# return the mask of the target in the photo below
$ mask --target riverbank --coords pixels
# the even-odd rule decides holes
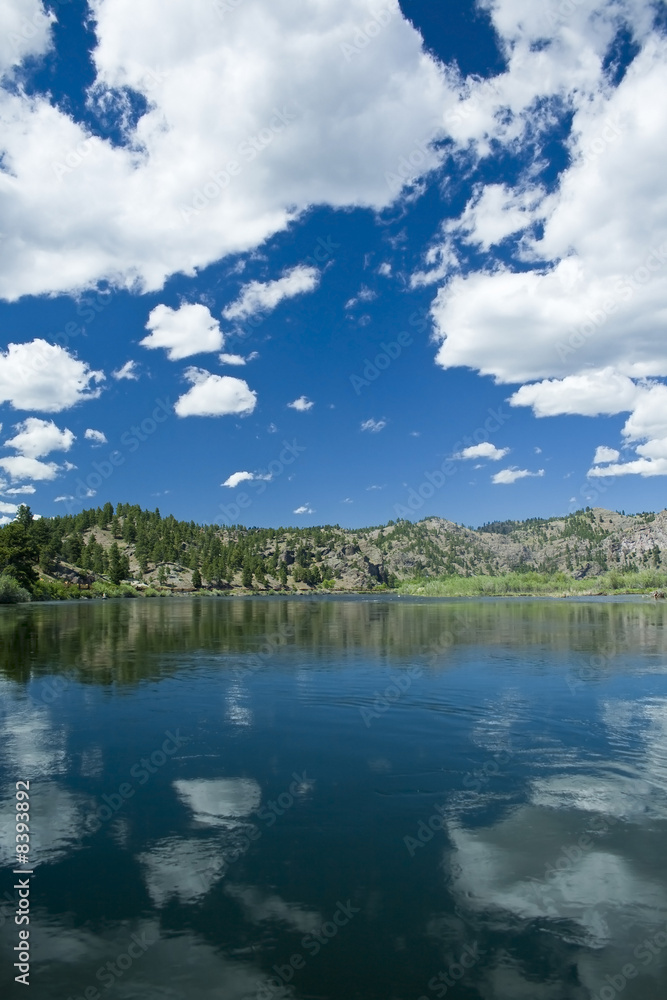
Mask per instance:
[[[563,573],[512,572],[498,576],[473,576],[469,577],[453,576],[429,579],[422,578],[404,581],[397,588],[397,593],[415,596],[451,597],[510,596],[539,596],[550,597],[591,596],[615,594],[667,594],[667,574],[652,570],[634,572],[611,571],[597,577],[576,579]]]

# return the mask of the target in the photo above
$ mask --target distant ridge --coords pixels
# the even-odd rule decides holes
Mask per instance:
[[[47,582],[90,586],[128,582],[142,590],[148,587],[181,591],[196,589],[275,591],[307,591],[319,588],[345,590],[387,589],[414,578],[492,576],[515,572],[564,573],[575,580],[593,579],[609,571],[667,570],[667,511],[627,515],[602,508],[584,509],[563,517],[493,522],[474,530],[436,516],[416,523],[400,520],[376,527],[348,530],[337,525],[299,528],[259,528],[204,526],[126,504],[108,504],[72,515],[30,520],[29,508],[22,508],[26,536],[33,547],[30,560]],[[0,529],[0,572],[12,570],[10,538],[17,522]]]

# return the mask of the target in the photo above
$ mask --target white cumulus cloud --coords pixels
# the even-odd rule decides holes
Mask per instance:
[[[87,428],[84,434],[84,439],[92,442],[96,445],[101,445],[107,443],[106,435],[101,431],[90,428]]]
[[[230,475],[221,485],[224,487],[234,488],[240,484],[241,482],[253,480],[257,477],[252,473],[247,471],[240,471]]]
[[[512,467],[500,471],[492,476],[492,483],[497,484],[503,484],[507,485],[512,484],[518,480],[529,477],[542,477],[544,474],[544,470],[540,470],[533,472],[528,470]]]
[[[22,455],[34,459],[42,457],[54,451],[69,451],[75,439],[74,434],[68,429],[60,430],[53,421],[47,421],[37,418],[31,417],[15,426],[16,435],[5,442],[5,446],[13,448]]]
[[[312,514],[316,512],[311,508],[309,504],[306,504],[294,509],[293,513],[298,515],[307,514]]]
[[[457,77],[424,51],[421,37],[401,12],[398,0],[383,0],[383,18],[388,20],[363,52],[346,57],[362,26],[374,20],[378,8],[368,0],[322,0],[306,5],[295,18],[291,0],[255,0],[235,6],[232,16],[221,17],[212,0],[143,0],[140,18],[131,0],[92,0],[90,22],[97,38],[90,55],[96,76],[87,96],[93,108],[123,107],[123,94],[130,90],[146,100],[148,108],[135,123],[129,115],[121,123],[124,145],[91,134],[48,94],[25,93],[21,88],[8,89],[1,101],[3,159],[12,194],[0,221],[5,250],[0,295],[9,298],[89,287],[106,278],[116,286],[156,290],[176,271],[190,275],[224,256],[253,250],[314,205],[385,208],[398,196],[402,182],[414,180],[440,163],[444,154],[430,147],[430,139],[444,134],[443,111],[457,101]],[[10,61],[48,47],[50,16],[43,15],[36,37],[7,52]],[[394,189],[385,176],[399,173],[402,157],[409,166]],[[11,1],[11,10],[39,9],[35,0]],[[408,157],[418,140],[421,155],[413,167]],[[229,95],[221,115],[220,94]]]
[[[246,364],[246,358],[240,355],[233,354],[221,353],[218,357],[219,362],[222,364],[237,366],[242,366]]]
[[[112,371],[112,377],[117,380],[130,380],[135,381],[139,379],[136,362],[132,360],[129,360],[117,370]]]
[[[27,479],[38,481],[50,481],[56,478],[61,468],[55,463],[45,463],[33,458],[22,456],[13,456],[11,457],[0,458],[0,468],[10,475],[13,482]]]
[[[189,367],[184,376],[192,383],[192,387],[184,395],[180,396],[175,405],[175,411],[179,417],[200,416],[246,415],[252,413],[257,403],[257,394],[249,388],[245,381],[228,376],[213,375],[204,369]]]
[[[593,461],[593,464],[596,465],[607,462],[614,462],[620,457],[620,453],[618,450],[602,445],[597,447]]]
[[[257,281],[252,281],[243,287],[237,300],[226,307],[223,311],[224,318],[230,320],[244,320],[259,313],[273,311],[282,301],[314,290],[319,285],[320,273],[316,268],[298,265],[284,274],[282,278],[264,283]]]
[[[214,319],[207,307],[199,303],[181,305],[178,309],[173,309],[163,304],[158,305],[151,312],[145,327],[151,331],[140,343],[143,347],[152,349],[165,348],[169,360],[176,361],[196,354],[222,350],[224,338],[218,321]]]
[[[287,405],[291,408],[299,412],[308,412],[315,404],[304,395],[303,395]]]
[[[21,344],[9,344],[6,352],[0,352],[0,402],[8,402],[15,409],[57,412],[70,408],[79,402],[99,397],[101,390],[90,385],[105,380],[102,371],[93,371],[86,363],[75,358],[65,349],[41,339],[36,339],[30,342]]]
[[[616,373],[612,367],[602,370],[524,385],[510,397],[510,405],[515,406],[531,406],[537,417],[555,416],[562,414],[579,414],[588,416],[609,415],[631,410],[641,395],[641,390],[630,377]]]
[[[479,444],[467,447],[454,457],[465,459],[474,459],[483,458],[495,461],[502,460],[509,452],[510,448],[498,448],[489,442],[481,442]]]
[[[15,496],[22,495],[30,495],[35,493],[36,491],[35,487],[31,485],[23,485],[25,486],[11,488],[3,490],[2,492],[7,495]]]

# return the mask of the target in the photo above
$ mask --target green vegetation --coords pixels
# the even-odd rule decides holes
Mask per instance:
[[[416,523],[400,519],[381,526],[343,530],[339,525],[267,528],[195,524],[133,505],[108,503],[73,515],[34,519],[29,507],[22,505],[14,521],[0,529],[0,573],[6,578],[2,600],[63,600],[104,596],[150,596],[191,592],[214,595],[236,592],[268,593],[302,591],[370,591],[400,588],[403,593],[458,595],[511,594],[569,594],[622,591],[639,592],[666,587],[664,545],[667,517],[646,512],[621,517],[607,510],[584,508],[566,516],[490,522],[475,530],[433,516]]]
[[[7,573],[3,573],[0,577],[0,604],[11,604],[25,602],[30,600],[30,593],[20,585],[14,577]]]
[[[399,593],[428,596],[560,596],[623,593],[644,593],[667,588],[667,574],[655,571],[623,572],[614,570],[597,577],[576,580],[565,573],[512,572],[498,576],[476,576],[466,577],[452,576],[428,580],[420,579],[404,581],[399,587]]]

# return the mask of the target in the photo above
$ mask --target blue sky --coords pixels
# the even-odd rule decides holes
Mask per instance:
[[[430,0],[234,0],[145,0],[139,11],[128,0],[6,1],[1,45],[0,277],[0,516],[6,523],[22,500],[44,516],[122,500],[201,522],[273,525],[331,523],[354,526],[439,515],[462,523],[561,514],[589,504],[631,511],[663,508],[667,457],[667,191],[667,44],[664,5],[644,1],[483,0],[435,4]]]

